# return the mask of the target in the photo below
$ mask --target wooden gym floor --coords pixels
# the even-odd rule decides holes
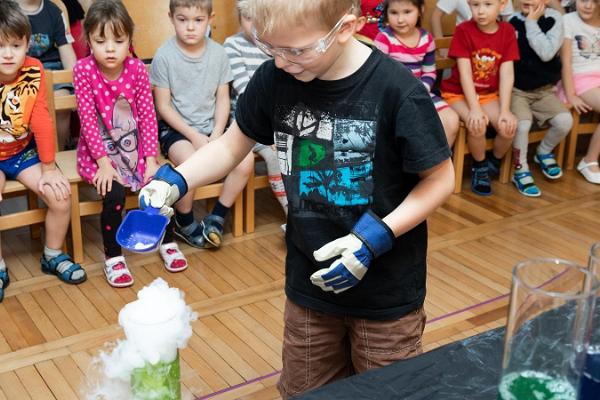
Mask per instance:
[[[258,192],[256,233],[236,238],[227,235],[225,244],[219,251],[203,251],[181,245],[191,265],[185,273],[171,274],[165,271],[158,255],[129,255],[128,260],[136,281],[132,288],[114,290],[107,285],[101,269],[102,251],[97,217],[86,218],[84,224],[87,282],[78,286],[69,286],[41,273],[38,261],[42,245],[40,240],[31,240],[27,229],[2,232],[2,250],[13,280],[0,307],[0,400],[53,399],[81,399],[79,390],[90,361],[105,343],[123,337],[116,318],[120,309],[134,299],[138,289],[160,276],[186,293],[186,300],[199,315],[188,348],[181,352],[184,398],[243,399],[278,399],[275,386],[281,367],[281,345],[284,298],[283,294],[285,249],[280,225],[284,218],[279,206],[267,190]],[[519,260],[537,257],[559,257],[585,263],[589,246],[600,239],[600,187],[586,183],[577,172],[567,170],[562,181],[551,183],[542,178],[534,166],[536,180],[543,192],[542,198],[530,199],[518,194],[511,184],[494,183],[495,195],[487,199],[470,193],[466,177],[463,194],[453,196],[429,221],[430,233],[427,310],[429,320],[424,337],[426,350],[503,325],[506,311],[512,266]],[[197,207],[198,214],[204,213],[201,201]],[[10,204],[6,201],[2,203],[4,211]]]

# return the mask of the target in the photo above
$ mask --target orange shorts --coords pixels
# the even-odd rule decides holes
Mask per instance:
[[[464,101],[465,97],[464,94],[459,94],[447,92],[442,92],[442,98],[450,105],[459,101]],[[487,104],[491,102],[499,99],[498,92],[494,92],[487,94],[479,94],[478,99],[480,104],[483,105]]]

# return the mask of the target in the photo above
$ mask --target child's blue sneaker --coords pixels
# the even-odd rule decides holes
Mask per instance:
[[[10,284],[10,280],[7,269],[2,269],[4,270],[0,270],[0,302],[2,302],[4,295],[4,289]]]
[[[515,172],[512,178],[512,181],[515,185],[518,191],[522,194],[529,197],[537,197],[541,196],[541,191],[534,182],[530,171],[525,171],[523,172]]]
[[[472,167],[472,171],[471,188],[473,192],[479,195],[484,196],[488,196],[492,194],[490,176],[489,178],[488,168],[486,165],[481,167]]]
[[[534,157],[534,161],[541,167],[542,172],[547,178],[552,179],[556,179],[560,178],[563,174],[561,167],[557,163],[553,153],[543,154],[536,153]]]

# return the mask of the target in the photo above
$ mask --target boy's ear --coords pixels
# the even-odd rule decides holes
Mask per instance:
[[[337,34],[337,41],[342,44],[348,41],[355,33],[358,29],[357,28],[359,22],[357,16],[352,14],[345,15],[344,21],[340,29]]]
[[[357,21],[355,31],[357,32],[361,30],[365,25],[367,20],[366,16],[361,16],[357,18]]]
[[[212,22],[213,21],[215,17],[215,13],[213,12],[211,12],[208,18],[209,22]]]

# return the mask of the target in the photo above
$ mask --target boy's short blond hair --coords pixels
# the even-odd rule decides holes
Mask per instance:
[[[245,17],[249,16],[249,0],[237,0],[237,6],[236,6],[239,16],[245,16]]]
[[[20,39],[25,38],[29,40],[31,33],[31,26],[28,18],[21,10],[20,6],[16,1],[8,0],[0,0],[0,39],[4,40],[13,39]]]
[[[169,10],[172,15],[178,7],[184,7],[188,8],[195,7],[201,10],[206,12],[210,15],[213,9],[212,0],[170,0],[169,5]]]
[[[343,15],[351,10],[354,12],[358,9],[360,10],[360,0],[247,0],[248,15],[253,21],[255,25],[259,27],[262,33],[270,33],[277,29],[284,28],[291,25],[317,23],[327,29],[331,29]]]

